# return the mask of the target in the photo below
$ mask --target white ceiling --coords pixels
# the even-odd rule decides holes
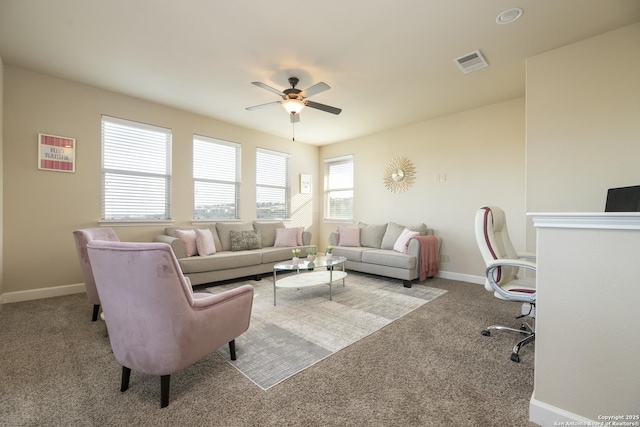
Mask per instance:
[[[300,78],[299,90],[323,81],[332,88],[315,96],[310,100],[344,109],[338,116],[307,108],[303,110],[295,130],[296,141],[320,145],[353,138],[525,95],[525,58],[640,21],[640,0],[325,0],[321,1],[253,0],[236,1],[196,0],[170,1],[147,0],[0,0],[0,56],[4,63],[151,100],[285,138],[292,137],[292,126],[285,110],[278,105],[247,112],[244,107],[279,100],[276,94],[249,84],[256,80],[278,89],[287,89],[290,75]],[[479,48],[490,67],[464,75],[452,60]],[[499,13],[514,6],[524,9],[523,17],[508,25],[498,25],[495,21]]]

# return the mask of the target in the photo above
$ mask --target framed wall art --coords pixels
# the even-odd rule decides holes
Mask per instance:
[[[300,177],[300,190],[301,194],[311,194],[312,178],[312,176],[308,174],[301,174]]]
[[[76,141],[74,138],[70,138],[40,133],[38,136],[38,168],[42,170],[46,170],[64,172],[75,172],[75,159]]]

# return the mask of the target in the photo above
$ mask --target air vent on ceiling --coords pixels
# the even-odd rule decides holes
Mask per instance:
[[[454,60],[464,74],[468,73],[484,68],[488,66],[488,64],[483,56],[479,50],[470,53],[462,56]]]

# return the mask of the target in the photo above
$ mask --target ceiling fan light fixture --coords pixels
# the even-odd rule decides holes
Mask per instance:
[[[282,104],[286,111],[290,114],[299,114],[301,110],[306,106],[303,102],[296,99],[289,99],[284,101],[283,100]]]

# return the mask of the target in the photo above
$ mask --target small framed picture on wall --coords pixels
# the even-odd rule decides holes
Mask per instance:
[[[303,194],[310,194],[312,193],[311,189],[312,183],[312,176],[307,174],[301,174],[300,177],[300,193]]]
[[[75,172],[75,157],[76,141],[74,138],[70,138],[40,133],[38,136],[38,168],[42,170],[65,172]]]

